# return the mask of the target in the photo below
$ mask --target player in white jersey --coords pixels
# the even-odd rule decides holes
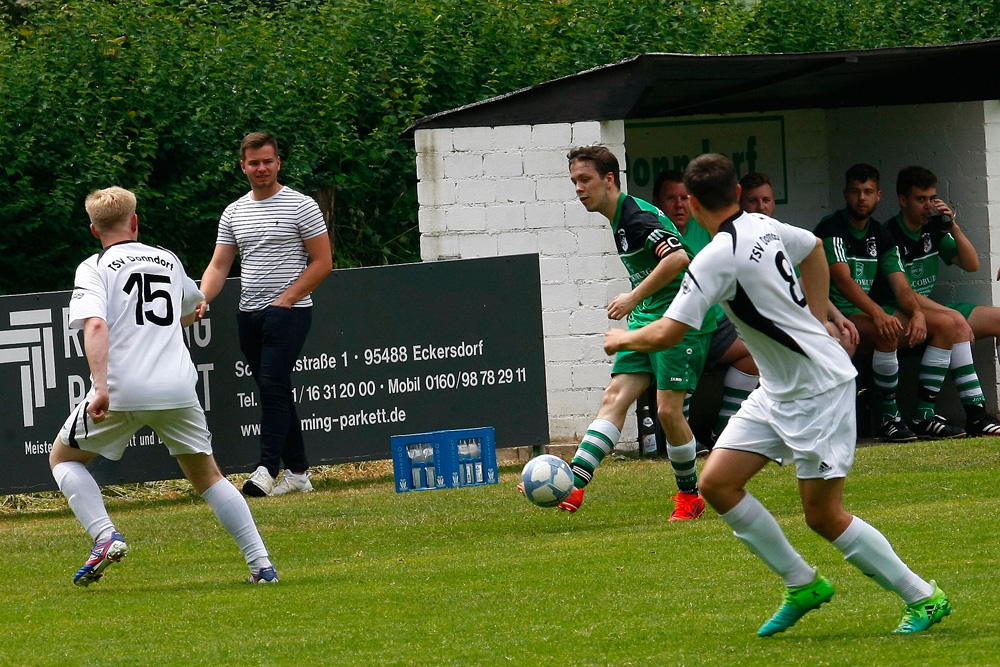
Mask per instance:
[[[256,469],[242,487],[245,494],[258,497],[312,491],[304,443],[292,393],[291,373],[310,327],[312,315],[311,293],[332,270],[332,250],[325,222],[317,204],[311,198],[280,184],[277,179],[281,164],[276,140],[268,133],[249,133],[241,144],[241,167],[251,186],[252,191],[227,207],[221,218],[215,251],[200,284],[206,300],[198,309],[198,317],[204,316],[208,304],[221,292],[238,250],[241,258],[241,296],[237,321],[241,347],[261,394],[260,458]],[[283,464],[285,469],[280,481],[275,483]]]
[[[825,328],[829,279],[822,243],[810,232],[784,224],[761,214],[748,214],[740,209],[735,167],[729,158],[711,153],[692,160],[684,176],[694,213],[715,238],[690,264],[681,290],[661,320],[632,332],[614,329],[606,333],[605,350],[610,354],[625,349],[650,352],[675,345],[691,327],[698,327],[711,306],[721,302],[760,369],[760,386],[746,400],[721,435],[701,474],[702,494],[742,542],[784,581],[786,588],[782,608],[757,631],[762,637],[786,630],[808,612],[833,598],[834,589],[829,581],[806,563],[790,544],[773,516],[744,487],[770,460],[794,462],[807,524],[844,554],[844,558],[889,591],[897,593],[906,604],[896,633],[907,634],[925,630],[951,612],[950,602],[935,582],[922,580],[905,565],[879,531],[842,508],[844,480],[852,464],[856,442],[854,406],[855,371],[845,351]]]
[[[211,438],[196,391],[197,374],[183,339],[182,326],[191,325],[203,296],[172,251],[139,243],[135,195],[119,187],[94,191],[85,201],[93,234],[101,240],[103,251],[90,257],[78,266],[69,311],[69,328],[83,329],[85,350],[91,372],[92,386],[86,397],[72,412],[55,439],[50,455],[51,472],[71,509],[95,542],[89,558],[72,579],[76,585],[86,586],[101,579],[107,567],[127,555],[128,547],[107,513],[99,487],[86,467],[97,455],[119,461],[134,434],[145,425],[152,428],[178,462],[196,492],[203,497],[238,544],[250,569],[251,583],[277,583],[277,576],[246,502],[235,487],[222,476],[212,454]]]

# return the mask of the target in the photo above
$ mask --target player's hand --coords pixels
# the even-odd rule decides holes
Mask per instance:
[[[965,335],[969,338],[970,346],[974,346],[976,341],[975,333],[972,328],[963,316],[960,321],[964,324],[965,330]]]
[[[881,311],[874,319],[874,323],[879,336],[886,341],[890,341],[897,340],[903,331],[902,323],[894,317]]]
[[[910,320],[909,324],[905,333],[909,346],[914,347],[923,343],[926,339],[927,334],[926,321],[924,315],[921,311],[917,311],[913,315]]]
[[[632,292],[618,294],[607,307],[609,319],[620,320],[629,315],[638,304]]]
[[[843,317],[836,323],[841,339],[846,339],[856,346],[860,344],[860,335],[855,325],[850,319]]]
[[[605,333],[604,350],[608,355],[612,355],[620,351],[622,339],[626,332],[622,329],[614,328],[609,330]]]
[[[95,394],[87,407],[87,412],[93,422],[98,423],[105,419],[109,406],[109,395],[106,389],[104,390],[95,390]]]
[[[935,198],[930,201],[934,207],[939,214],[943,214],[951,217],[954,222],[954,213],[948,204],[943,200],[939,198]]]
[[[207,312],[208,308],[208,301],[201,301],[196,307],[194,312],[195,316],[195,322],[197,322],[204,318]]]

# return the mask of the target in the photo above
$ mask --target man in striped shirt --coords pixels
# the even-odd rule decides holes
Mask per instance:
[[[251,191],[227,207],[221,217],[214,255],[202,277],[201,289],[206,298],[197,311],[203,317],[208,304],[221,292],[238,251],[241,259],[241,295],[237,322],[241,348],[261,392],[261,454],[258,467],[243,486],[244,494],[255,497],[312,491],[301,430],[292,395],[291,372],[312,322],[312,292],[332,270],[332,249],[323,214],[313,199],[277,182],[281,161],[276,140],[269,133],[253,132],[242,140],[240,165],[251,186]],[[276,484],[283,463],[285,472]]]

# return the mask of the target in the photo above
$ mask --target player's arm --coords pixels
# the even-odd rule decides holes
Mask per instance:
[[[623,350],[631,350],[647,353],[663,350],[679,344],[690,328],[688,325],[667,317],[663,317],[639,329],[627,330],[615,328],[605,333],[604,351],[610,355]]]
[[[239,248],[234,244],[217,244],[211,260],[202,277],[200,287],[205,299],[196,309],[196,319],[201,319],[207,310],[208,304],[222,291]]]
[[[957,265],[967,272],[975,272],[979,270],[980,262],[978,254],[972,244],[959,227],[954,218],[950,232],[955,241],[957,254],[952,263]],[[942,202],[946,210],[941,212],[951,215],[950,209]]]
[[[874,318],[881,309],[863,288],[852,277],[849,264],[845,262],[837,262],[828,265],[830,281],[849,302]]]
[[[821,239],[816,239],[815,247],[798,265],[802,287],[810,310],[820,323],[826,323],[829,311],[829,293],[830,275]]]
[[[271,305],[282,307],[291,307],[303,298],[312,293],[332,270],[332,250],[328,233],[324,233],[306,240],[304,244],[310,259],[306,268],[303,272]]]
[[[689,259],[680,242],[676,237],[668,236],[655,247],[654,251],[660,259],[656,267],[631,291],[617,295],[608,306],[608,315],[609,319],[619,320],[626,316],[641,302],[667,285],[685,270],[689,263]]]
[[[89,317],[84,322],[84,347],[93,381],[94,395],[87,408],[88,413],[94,422],[101,422],[105,417],[110,405],[107,380],[108,361],[110,344],[109,331],[107,323],[102,317]]]

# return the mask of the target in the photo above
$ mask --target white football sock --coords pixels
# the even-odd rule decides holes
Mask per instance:
[[[100,488],[83,463],[74,461],[60,463],[53,467],[52,474],[60,490],[67,499],[70,509],[94,541],[103,540],[110,537],[115,528],[106,510]]]
[[[806,563],[789,542],[775,519],[758,500],[747,492],[743,499],[721,517],[733,531],[734,535],[739,539],[773,571],[780,576],[788,587],[805,585],[813,582],[816,576],[816,571]]]
[[[257,567],[265,567],[271,564],[265,547],[254,521],[249,507],[242,495],[231,482],[224,478],[213,485],[202,494],[203,499],[208,503],[222,525],[236,541],[246,561],[252,568],[258,563],[266,563]]]
[[[844,554],[844,558],[867,576],[873,578],[881,587],[896,593],[908,604],[928,598],[935,592],[932,586],[912,572],[894,551],[887,539],[876,529],[859,518],[855,516],[845,532],[831,543]]]

